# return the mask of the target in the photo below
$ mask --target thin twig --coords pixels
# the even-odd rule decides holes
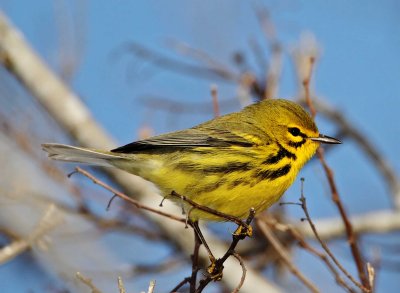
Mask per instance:
[[[197,274],[199,269],[198,267],[199,257],[199,249],[201,245],[201,241],[195,229],[193,229],[194,233],[195,242],[193,255],[192,256],[192,273],[190,279],[190,293],[194,293],[196,289],[197,278]]]
[[[215,58],[210,55],[204,51],[197,48],[191,47],[186,43],[176,40],[170,39],[167,43],[172,49],[184,56],[187,56],[195,60],[205,64],[211,68],[213,68],[229,73],[233,76],[236,75],[226,65],[220,62]]]
[[[187,75],[195,76],[203,78],[215,80],[216,77],[222,81],[233,82],[237,81],[239,78],[238,74],[231,71],[226,70],[226,68],[216,67],[215,66],[211,67],[194,65],[186,62],[171,58],[156,51],[145,47],[137,43],[131,43],[126,44],[120,48],[120,50],[115,52],[116,54],[120,54],[120,52],[129,52],[144,60],[148,61],[157,66],[179,73]]]
[[[211,88],[211,93],[213,105],[214,115],[215,118],[220,116],[219,104],[218,97],[218,89],[216,85],[212,85]]]
[[[176,113],[180,114],[199,115],[207,115],[211,112],[213,112],[213,105],[206,101],[197,102],[189,101],[176,101],[172,99],[165,96],[153,95],[146,94],[146,95],[138,97],[138,101],[148,108],[154,110],[159,110],[174,114]],[[222,108],[227,111],[234,111],[238,105],[237,101],[233,98],[227,98],[229,99],[218,100],[219,108]]]
[[[215,261],[208,269],[208,276],[204,279],[201,280],[199,285],[195,293],[199,293],[212,281],[217,281],[222,279],[222,273],[224,268],[223,264],[229,257],[235,253],[236,246],[238,245],[239,241],[244,239],[245,237],[249,236],[249,232],[251,231],[250,226],[249,226],[254,218],[255,214],[255,210],[251,208],[249,215],[244,224],[239,224],[239,226],[235,233],[233,233],[232,237],[232,241],[229,247],[224,255],[220,258]]]
[[[375,270],[373,266],[372,267],[371,263],[367,262],[367,266],[368,278],[371,290],[374,290],[375,280]]]
[[[167,213],[161,211],[144,205],[139,202],[140,201],[135,200],[123,193],[113,188],[89,173],[79,167],[75,167],[75,171],[87,177],[93,181],[96,184],[103,187],[104,188],[114,194],[114,196],[117,196],[127,201],[132,204],[136,207],[140,209],[146,210],[151,212],[171,219],[180,222],[185,223],[185,219],[181,217],[178,217],[174,215]]]
[[[355,285],[361,289],[366,292],[370,292],[370,290],[362,284],[361,284],[356,280],[354,278],[342,265],[334,255],[331,251],[327,245],[320,237],[314,223],[313,222],[309,213],[307,206],[306,199],[303,192],[303,188],[302,188],[300,200],[302,209],[303,209],[304,213],[309,224],[313,232],[315,237],[318,241],[322,247],[332,260],[339,269],[345,274],[348,279],[352,281]],[[302,181],[304,180],[302,177]]]
[[[271,244],[279,255],[284,263],[286,264],[288,268],[292,273],[294,275],[307,287],[313,292],[320,292],[316,286],[302,274],[300,270],[299,271],[291,260],[287,252],[283,247],[283,246],[273,233],[270,228],[266,224],[266,223],[258,219],[257,218],[256,223],[261,231]]]
[[[320,100],[313,99],[313,104],[316,110],[327,118],[335,123],[339,128],[339,133],[342,133],[346,136],[352,138],[372,161],[374,165],[379,171],[386,182],[392,194],[393,203],[396,209],[400,209],[400,181],[394,169],[390,164],[390,162],[385,159],[375,146],[372,140],[368,138],[368,136],[362,134],[359,128],[353,126],[353,123],[346,118],[342,111],[337,110]],[[299,102],[306,102],[302,98]]]
[[[154,280],[150,281],[149,287],[147,293],[153,293],[155,288],[156,282],[157,281]]]
[[[335,267],[331,262],[327,255],[319,251],[310,245],[298,231],[292,225],[288,224],[278,223],[276,219],[268,218],[263,217],[262,219],[268,224],[272,226],[280,231],[289,232],[297,241],[299,246],[319,258],[320,258],[331,272],[335,279],[338,284],[339,285],[345,288],[348,292],[355,293],[356,291],[352,288],[344,281]]]
[[[77,271],[76,276],[82,283],[86,285],[90,288],[92,293],[103,293],[93,284],[92,279],[84,277],[79,271],[78,273]]]
[[[362,255],[357,242],[357,236],[354,231],[347,215],[346,211],[342,202],[334,179],[334,175],[332,170],[328,165],[325,159],[323,150],[320,146],[317,151],[317,155],[322,165],[329,183],[330,188],[331,190],[332,200],[336,205],[339,211],[341,217],[344,223],[346,229],[346,233],[349,245],[357,268],[359,277],[363,286],[369,291],[369,282],[364,267],[364,263]],[[315,61],[315,57],[311,56],[310,59],[310,67],[308,75],[304,78],[303,83],[305,94],[305,98],[308,106],[311,112],[312,117],[315,118],[316,114],[315,108],[311,99],[310,88],[310,83],[312,75],[313,66]]]
[[[238,293],[240,289],[243,285],[246,277],[247,270],[245,266],[244,262],[240,255],[237,253],[235,252],[231,254],[239,261],[239,262],[241,266],[242,270],[242,276],[240,282],[236,288],[231,292],[233,293]]]
[[[187,283],[190,283],[191,278],[189,277],[188,277],[183,280],[176,286],[169,292],[172,293],[176,292]]]
[[[182,200],[190,205],[195,208],[208,213],[216,216],[231,222],[233,222],[240,226],[244,226],[245,228],[249,228],[249,226],[243,221],[239,218],[213,209],[199,204],[194,201],[183,195],[181,195],[174,191],[172,191],[170,196],[176,197]]]
[[[122,277],[119,276],[117,280],[118,280],[118,285],[119,293],[126,293],[126,292],[122,278]]]

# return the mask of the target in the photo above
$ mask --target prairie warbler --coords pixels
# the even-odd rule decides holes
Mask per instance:
[[[339,144],[340,140],[320,134],[311,117],[301,106],[291,101],[280,99],[269,99],[249,106],[238,112],[222,116],[188,129],[165,134],[134,142],[110,151],[95,150],[59,144],[42,144],[43,148],[52,159],[106,166],[113,166],[139,176],[157,185],[165,197],[173,191],[185,196],[199,204],[236,217],[247,218],[250,208],[255,208],[257,213],[263,211],[277,201],[293,182],[300,169],[315,153],[320,143]],[[191,219],[224,220],[214,215],[194,209],[190,215]]]

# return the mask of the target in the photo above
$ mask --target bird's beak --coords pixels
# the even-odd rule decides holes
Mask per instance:
[[[327,136],[322,134],[320,134],[319,137],[311,137],[310,139],[317,142],[331,144],[340,144],[343,143],[339,140],[332,137]]]

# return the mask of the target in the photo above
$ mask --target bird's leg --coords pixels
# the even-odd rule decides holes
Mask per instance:
[[[190,293],[194,293],[196,290],[197,277],[197,273],[199,269],[198,265],[199,259],[199,249],[202,243],[200,239],[196,230],[194,228],[194,241],[195,239],[194,249],[192,257],[192,273],[190,279]]]
[[[197,236],[206,249],[208,253],[209,257],[211,263],[207,269],[208,274],[209,274],[211,279],[215,281],[218,281],[222,279],[223,273],[223,268],[224,268],[221,261],[216,259],[212,253],[199,227],[198,222],[199,221],[192,221],[191,224]]]
[[[211,251],[211,250],[208,245],[199,227],[198,221],[190,221],[191,224],[197,236],[206,249],[210,259],[211,263],[213,263],[217,260],[216,259]]]

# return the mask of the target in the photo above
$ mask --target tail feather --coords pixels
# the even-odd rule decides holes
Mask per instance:
[[[42,144],[42,149],[48,153],[50,158],[57,160],[75,162],[108,167],[113,166],[110,161],[117,159],[124,159],[121,156],[108,153],[104,153],[100,151],[97,151],[80,147],[71,146],[62,144],[51,143]]]

